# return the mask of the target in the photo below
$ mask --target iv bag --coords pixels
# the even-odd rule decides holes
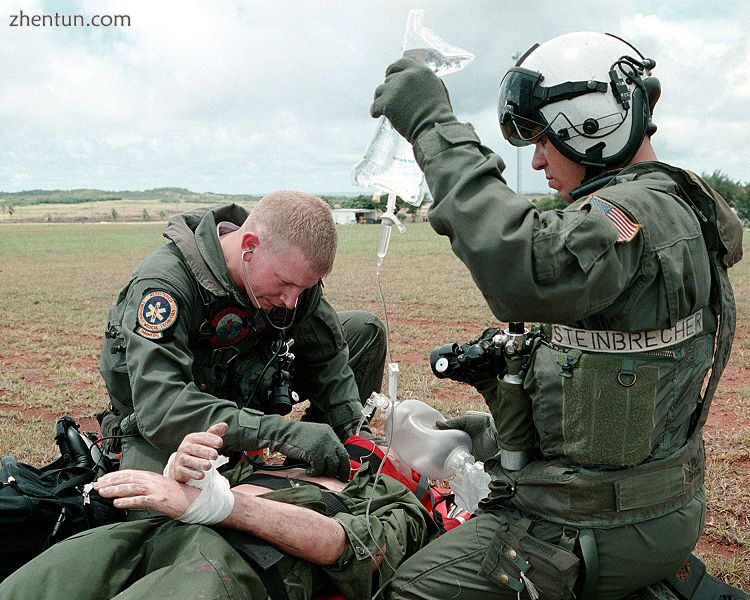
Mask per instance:
[[[423,174],[416,162],[411,145],[399,134],[393,128],[385,117],[381,116],[378,120],[375,133],[360,162],[355,165],[352,174],[352,182],[356,185],[373,189],[377,192],[387,192],[395,194],[411,205],[418,207],[429,193]],[[402,55],[414,59],[428,67],[440,76],[452,73],[462,69],[475,57],[472,53],[447,43],[428,28],[423,26],[424,10],[415,9],[410,11],[402,46]]]
[[[424,10],[414,9],[410,11],[402,47],[402,55],[413,59],[429,68],[438,76],[443,76],[461,70],[475,58],[474,54],[456,46],[449,44],[429,29],[423,26]]]

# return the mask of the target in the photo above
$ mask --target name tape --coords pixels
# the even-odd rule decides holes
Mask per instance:
[[[573,328],[562,325],[552,325],[552,343],[560,346],[592,352],[628,353],[650,351],[674,346],[703,332],[703,308],[693,314],[677,322],[673,327],[666,329],[641,332],[626,332],[602,330],[586,330]]]

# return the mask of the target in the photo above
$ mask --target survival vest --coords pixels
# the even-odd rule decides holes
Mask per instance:
[[[660,163],[650,162],[632,165],[615,174],[599,180],[598,189],[624,182],[655,171],[667,174],[680,188],[680,195],[692,208],[701,226],[708,255],[712,279],[710,302],[718,322],[714,336],[715,346],[707,385],[690,422],[690,438],[684,446],[663,459],[647,461],[625,469],[593,469],[536,460],[517,472],[507,472],[489,460],[485,465],[492,474],[491,500],[558,523],[586,527],[615,526],[661,516],[680,507],[698,492],[703,484],[705,457],[700,431],[706,419],[711,400],[730,353],[736,320],[736,309],[727,270],[741,258],[742,225],[723,199],[695,174]],[[584,192],[596,191],[591,187]]]

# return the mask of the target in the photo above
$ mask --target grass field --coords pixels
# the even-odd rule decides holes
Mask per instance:
[[[107,200],[66,204],[58,203],[44,203],[14,206],[12,214],[5,210],[0,211],[0,223],[49,223],[78,222],[83,223],[126,222],[141,222],[162,221],[177,213],[186,212],[196,209],[199,205],[194,202],[182,201],[166,201],[162,199],[145,199],[141,200]],[[249,208],[254,202],[247,201],[239,204]],[[228,203],[217,200],[217,205]]]
[[[95,428],[94,414],[105,405],[105,391],[98,373],[98,356],[109,306],[141,258],[164,242],[161,234],[163,223],[0,225],[0,379],[0,454],[15,454],[19,459],[39,466],[55,456],[54,423],[61,414],[72,414],[88,431]],[[428,365],[429,350],[444,343],[469,340],[495,321],[464,268],[450,251],[448,240],[435,235],[427,224],[407,224],[406,234],[394,233],[381,276],[391,334],[391,358],[401,365],[400,397],[419,397],[449,416],[467,408],[482,409],[482,399],[465,386],[433,378]],[[713,574],[750,591],[750,504],[746,490],[750,488],[750,258],[733,270],[732,277],[738,302],[738,328],[733,357],[718,392],[706,430],[709,471],[707,486],[709,508],[706,530],[697,550]],[[367,309],[383,316],[376,285],[374,256],[379,232],[378,226],[345,226],[340,228],[340,248],[333,273],[326,279],[326,294],[337,309]]]

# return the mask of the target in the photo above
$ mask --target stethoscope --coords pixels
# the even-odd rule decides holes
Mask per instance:
[[[298,297],[295,302],[295,305],[291,312],[291,316],[288,320],[286,325],[280,326],[274,323],[271,317],[266,310],[261,307],[254,293],[250,284],[246,266],[246,255],[253,254],[254,250],[251,246],[251,248],[243,251],[241,256],[242,272],[245,285],[250,297],[258,311],[260,312],[266,323],[279,333],[279,338],[272,351],[272,355],[263,368],[250,395],[248,396],[242,406],[246,406],[255,394],[263,376],[274,360],[281,355],[283,349],[288,354],[291,345],[293,340],[286,342],[286,332],[290,329],[294,322],[298,305]]]

